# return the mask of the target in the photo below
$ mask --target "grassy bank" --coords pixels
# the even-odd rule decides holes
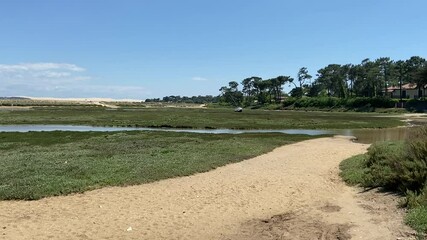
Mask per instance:
[[[405,142],[385,142],[372,145],[368,150],[367,154],[355,156],[342,162],[340,166],[342,178],[349,184],[354,185],[358,185],[369,188],[374,187],[378,187],[387,191],[391,191],[399,193],[405,196],[405,201],[402,202],[402,206],[408,208],[408,213],[406,217],[406,223],[419,232],[419,236],[422,240],[427,232],[427,127],[423,127],[412,133],[410,139]]]
[[[161,132],[139,132],[130,132],[103,133],[99,132],[41,132],[19,133],[0,133],[0,199],[37,199],[49,196],[62,195],[94,189],[106,186],[120,186],[145,183],[173,177],[190,175],[199,172],[205,172],[223,165],[247,159],[267,152],[278,146],[312,138],[304,135],[264,134],[224,135]]]
[[[197,109],[175,108],[153,108],[125,109],[121,108],[116,110],[103,108],[104,107],[77,106],[73,107],[45,107],[35,108],[29,111],[0,111],[0,124],[69,124],[103,126],[129,126],[152,127],[198,128],[222,128],[245,129],[330,129],[379,128],[394,127],[403,125],[399,118],[385,117],[381,114],[365,113],[329,112],[274,111],[258,110],[245,110],[241,113],[236,113],[231,109]]]

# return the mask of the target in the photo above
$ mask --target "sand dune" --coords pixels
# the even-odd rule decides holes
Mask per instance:
[[[132,99],[122,99],[102,98],[63,98],[43,97],[25,97],[33,100],[48,101],[64,101],[83,102],[141,102],[144,100]]]

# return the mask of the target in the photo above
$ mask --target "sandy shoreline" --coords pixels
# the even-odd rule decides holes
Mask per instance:
[[[353,143],[344,137],[334,137],[311,140],[280,147],[269,153],[238,163],[225,166],[209,172],[136,186],[122,187],[112,187],[69,196],[48,198],[37,201],[0,201],[0,239],[351,239],[411,239],[410,230],[402,224],[402,212],[395,207],[397,203],[395,197],[383,195],[380,199],[375,192],[361,193],[343,183],[338,175],[338,165],[340,161],[353,155],[366,152],[368,145]]]
[[[142,102],[145,100],[137,99],[122,99],[102,98],[64,98],[44,97],[25,97],[23,98],[28,98],[32,100],[45,101],[57,101],[61,102],[61,101],[65,102],[69,101],[67,102]]]

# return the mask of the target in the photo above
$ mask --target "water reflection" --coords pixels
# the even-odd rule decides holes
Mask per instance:
[[[15,132],[46,131],[78,131],[82,132],[93,131],[103,132],[122,131],[157,131],[180,132],[195,133],[218,134],[232,134],[255,133],[278,133],[293,134],[320,135],[329,134],[351,136],[355,137],[357,142],[366,143],[371,143],[379,141],[396,140],[403,140],[409,137],[411,128],[397,128],[375,129],[355,129],[333,130],[293,129],[271,130],[246,130],[224,129],[185,129],[163,128],[149,128],[127,127],[105,127],[87,126],[65,125],[0,125],[0,132]]]
[[[137,128],[121,127],[104,127],[88,126],[66,125],[0,125],[0,132],[31,132],[31,131],[35,132],[50,131],[68,131],[87,132],[92,131],[101,132],[122,131],[126,131],[137,130]]]
[[[300,129],[266,130],[248,130],[226,129],[187,129],[165,128],[155,128],[133,127],[108,127],[88,126],[66,125],[0,125],[0,132],[27,132],[34,131],[38,132],[45,131],[77,131],[81,132],[94,131],[103,132],[126,131],[155,131],[178,132],[196,133],[217,134],[232,134],[255,133],[276,133],[295,134],[318,135],[329,134],[333,134],[333,131],[329,130],[322,130]]]
[[[410,133],[413,128],[406,128],[400,127],[402,128],[396,128],[374,129],[354,129],[336,130],[335,133],[338,134],[348,136],[354,136],[357,142],[364,143],[372,143],[380,141],[400,140],[404,140],[409,137]]]

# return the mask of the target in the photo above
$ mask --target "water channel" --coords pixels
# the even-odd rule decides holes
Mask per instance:
[[[164,128],[151,128],[129,127],[107,127],[89,126],[67,125],[0,125],[0,132],[23,132],[38,131],[36,132],[45,131],[78,131],[82,132],[93,131],[102,132],[125,131],[157,131],[180,132],[194,133],[217,134],[232,134],[255,133],[274,133],[295,134],[318,135],[330,134],[337,135],[351,136],[355,137],[357,142],[366,143],[372,143],[377,141],[396,140],[403,140],[409,137],[411,128],[406,128],[402,127],[398,128],[370,129],[351,129],[329,130],[296,129],[270,130],[246,130],[224,129],[186,129]]]

